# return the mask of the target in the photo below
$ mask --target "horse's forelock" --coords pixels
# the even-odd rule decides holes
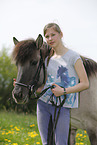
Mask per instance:
[[[35,49],[37,49],[35,40],[33,39],[30,40],[20,41],[14,48],[12,55],[14,61],[17,63],[23,64],[24,63],[31,58],[33,54]]]

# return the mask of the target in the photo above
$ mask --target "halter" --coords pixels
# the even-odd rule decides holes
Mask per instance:
[[[44,85],[45,81],[45,78],[46,74],[45,69],[45,65],[42,54],[41,49],[40,51],[40,56],[41,56],[37,70],[34,77],[32,78],[34,78],[31,84],[29,85],[28,85],[21,83],[15,82],[16,85],[22,86],[28,89],[29,91],[29,100],[30,98],[33,99],[37,99],[36,94],[35,97],[36,98],[31,98],[32,90],[34,94],[35,94],[35,92],[34,88],[37,84],[39,80],[41,68],[43,67],[44,76],[43,83]]]

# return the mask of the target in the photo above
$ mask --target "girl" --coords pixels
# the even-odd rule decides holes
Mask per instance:
[[[73,108],[77,108],[78,106],[78,92],[82,91],[88,88],[89,87],[89,83],[85,69],[83,65],[83,63],[79,55],[75,52],[65,47],[62,41],[63,34],[59,26],[55,23],[48,23],[44,28],[44,36],[48,45],[50,45],[54,51],[53,56],[51,56],[47,69],[47,80],[44,89],[48,87],[49,86],[54,85],[55,87],[51,89],[47,89],[49,90],[38,100],[37,105],[37,118],[39,130],[41,137],[43,145],[47,145],[48,143],[48,129],[50,117],[52,116],[52,122],[54,119],[54,114],[55,106],[52,106],[50,99],[50,98],[54,93],[53,102],[57,102],[59,105],[58,97],[61,96],[61,102],[64,98],[64,95],[66,95],[66,99],[62,107],[61,108],[60,113],[57,124],[54,134],[55,142],[56,145],[67,145],[68,143],[69,126],[70,120],[70,109]],[[57,111],[55,112],[58,112],[58,108]]]

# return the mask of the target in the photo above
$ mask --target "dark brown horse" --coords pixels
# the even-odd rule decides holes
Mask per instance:
[[[14,89],[12,93],[14,100],[15,98],[16,103],[24,103],[29,101],[29,94],[32,95],[34,94],[38,87],[39,87],[45,82],[46,72],[46,67],[43,65],[46,59],[49,54],[50,50],[49,46],[45,43],[43,43],[43,39],[41,35],[40,34],[36,40],[32,39],[33,40],[27,40],[19,42],[18,40],[14,38],[15,45],[12,56],[13,56],[13,59],[16,63],[18,70],[18,72],[16,82],[17,82]],[[71,109],[71,135],[70,137],[71,141],[70,145],[73,145],[74,143],[74,138],[75,132],[77,128],[86,129],[90,138],[91,144],[92,145],[97,145],[97,86],[97,63],[94,61],[88,58],[84,57],[81,56],[90,82],[90,88],[87,90],[80,92],[80,105],[78,109]]]
[[[12,57],[16,64],[18,69],[18,72],[16,82],[18,84],[16,84],[12,93],[13,97],[14,98],[16,103],[21,103],[19,104],[26,103],[29,101],[29,96],[33,95],[37,89],[38,88],[44,83],[45,83],[46,72],[45,61],[46,57],[48,56],[50,51],[50,47],[44,42],[43,43],[43,39],[41,35],[40,34],[36,40],[32,39],[33,40],[26,40],[19,42],[15,37],[14,40],[15,46],[12,55]]]

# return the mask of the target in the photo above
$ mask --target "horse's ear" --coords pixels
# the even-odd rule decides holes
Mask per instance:
[[[14,37],[13,36],[13,41],[15,45],[20,42]]]
[[[38,49],[41,48],[41,47],[43,43],[43,38],[41,34],[39,34],[36,40],[36,45]]]

